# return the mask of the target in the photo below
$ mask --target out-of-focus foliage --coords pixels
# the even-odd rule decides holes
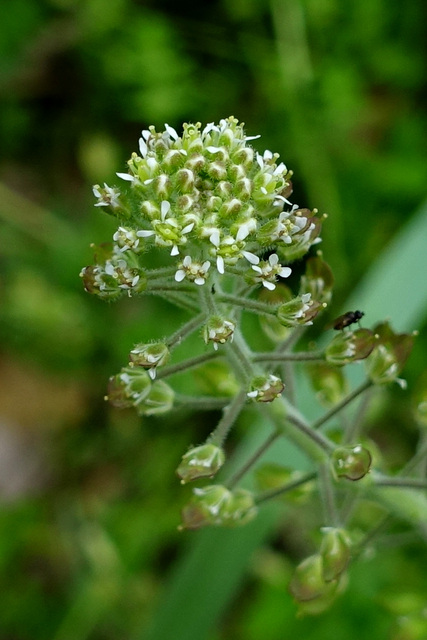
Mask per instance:
[[[182,492],[171,475],[189,441],[196,445],[204,439],[218,416],[178,413],[172,418],[141,419],[106,407],[103,399],[107,378],[119,368],[132,345],[153,337],[160,339],[174,326],[166,302],[125,300],[109,306],[83,293],[78,271],[91,260],[90,241],[109,237],[114,225],[93,206],[92,183],[113,183],[115,171],[122,171],[142,128],[167,122],[178,129],[183,121],[209,122],[232,114],[245,122],[248,135],[262,133],[264,146],[276,151],[295,173],[295,199],[330,214],[323,233],[325,256],[334,269],[338,290],[331,312],[336,314],[354,284],[425,198],[427,157],[426,74],[426,10],[424,2],[392,3],[381,0],[235,0],[188,3],[118,0],[13,0],[2,13],[0,48],[0,330],[2,337],[0,357],[0,552],[2,601],[0,627],[4,637],[19,640],[104,640],[140,637],[160,600],[166,574],[185,546],[193,543],[192,535],[176,533]],[[217,622],[208,640],[243,639],[328,638],[332,629],[349,640],[368,634],[377,638],[420,640],[427,635],[418,622],[424,578],[419,554],[426,558],[425,548],[418,543],[366,560],[352,569],[351,586],[336,608],[317,621],[294,619],[294,608],[286,588],[292,565],[311,544],[297,539],[297,510],[294,523],[283,526],[272,550],[262,549],[248,564],[248,582],[222,622]],[[414,446],[414,419],[407,410],[408,394],[399,391],[382,396],[368,418],[375,441],[397,468],[408,458]],[[426,340],[422,333],[406,375],[417,399]],[[426,275],[416,272],[407,285],[417,296],[417,282]],[[402,616],[415,621],[405,637],[401,635]],[[201,384],[189,378],[186,385]]]

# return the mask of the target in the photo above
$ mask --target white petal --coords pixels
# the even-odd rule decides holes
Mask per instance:
[[[259,135],[251,136],[245,136],[245,141],[249,141],[257,139],[261,137],[260,133]]]
[[[143,158],[145,158],[148,150],[147,144],[142,137],[139,139],[139,147],[140,153]]]
[[[136,235],[139,237],[148,237],[154,235],[155,235],[155,231],[149,230],[140,230],[136,232]]]
[[[211,146],[209,146],[205,148],[211,153],[216,153],[220,151],[221,151],[221,147]]]
[[[173,245],[170,255],[173,256],[179,255],[179,250],[177,246],[178,245]]]
[[[142,130],[142,135],[143,139],[148,140],[151,135],[151,132],[148,130]]]
[[[179,136],[178,135],[175,129],[167,124],[165,124],[165,128],[170,137],[174,139],[175,140],[177,140]]]
[[[204,135],[208,134],[211,130],[219,131],[218,127],[213,123],[215,122],[211,122],[206,125],[202,132],[202,135]]]
[[[262,274],[263,273],[261,268],[257,266],[254,266],[253,264],[252,269],[258,273]]]
[[[242,251],[242,255],[252,264],[255,265],[259,263],[259,257],[254,254],[250,252],[244,251]]]
[[[277,264],[279,260],[278,255],[274,253],[275,254],[271,254],[269,258],[269,264],[273,267]]]
[[[311,298],[311,293],[304,293],[306,294],[302,294],[301,298],[303,303],[307,303]]]
[[[280,271],[278,275],[283,278],[285,278],[289,277],[292,272],[291,268],[287,267],[283,267]]]
[[[93,194],[96,196],[94,197],[100,198],[101,196],[101,192],[99,190],[99,185],[94,185],[92,188]]]
[[[222,257],[223,256],[217,256],[217,269],[220,274],[224,274],[224,261]]]
[[[194,227],[194,222],[192,222],[184,227],[181,232],[182,234],[186,234],[191,232]]]
[[[219,230],[215,230],[210,236],[209,240],[215,247],[219,247],[220,241],[220,234]]]
[[[201,277],[196,277],[194,281],[196,285],[203,285],[205,282],[205,278]]]
[[[161,206],[161,218],[163,222],[170,210],[171,206],[169,201],[162,201]]]
[[[246,224],[242,224],[239,228],[237,233],[236,236],[236,240],[239,241],[243,240],[248,236],[250,232],[248,227]]]
[[[273,283],[265,280],[263,280],[262,285],[269,290],[274,290],[276,287],[277,286]]]
[[[140,276],[138,275],[134,277],[132,281],[132,286],[134,287],[138,282],[140,278]]]
[[[272,159],[273,157],[273,153],[269,150],[265,150],[263,156],[264,159]]]
[[[156,368],[154,367],[150,369],[149,368],[148,373],[149,375],[152,380],[154,380],[156,377]]]
[[[256,398],[258,395],[258,391],[256,390],[254,391],[252,391],[247,393],[247,397],[254,398]]]
[[[261,155],[259,154],[257,154],[256,157],[257,164],[259,165],[262,170],[264,167],[264,161]]]
[[[152,182],[153,182],[154,179],[152,178],[150,178],[144,181],[143,182],[144,185],[148,185]]]
[[[209,269],[211,265],[210,261],[205,261],[202,266],[202,270],[206,273]]]
[[[181,282],[185,277],[185,271],[181,269],[179,269],[175,274],[175,279],[177,282]]]
[[[185,256],[183,260],[183,264],[185,267],[189,267],[191,265],[192,261],[191,257],[188,255],[186,256]]]
[[[268,193],[266,188],[265,187],[261,187],[260,191],[265,195],[269,194]]]
[[[120,178],[127,181],[133,182],[135,178],[131,175],[127,173],[123,173],[117,172],[116,175]]]

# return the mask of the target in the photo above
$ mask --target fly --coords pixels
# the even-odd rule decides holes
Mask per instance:
[[[357,310],[355,311],[349,311],[340,316],[333,321],[333,328],[336,330],[342,330],[347,327],[354,323],[359,322],[361,318],[365,315],[363,311]]]

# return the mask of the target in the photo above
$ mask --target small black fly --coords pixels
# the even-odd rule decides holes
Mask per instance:
[[[365,315],[363,311],[357,310],[355,311],[349,311],[340,316],[333,321],[333,328],[336,330],[342,330],[347,327],[354,323],[359,322],[361,318]]]

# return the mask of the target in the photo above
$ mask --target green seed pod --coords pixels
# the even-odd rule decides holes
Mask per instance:
[[[341,446],[336,448],[332,454],[331,459],[332,468],[337,478],[343,477],[353,481],[363,478],[370,470],[372,461],[372,457],[369,451],[359,444],[352,446]]]
[[[350,559],[351,551],[350,540],[346,531],[338,528],[327,527],[322,530],[323,537],[320,548],[320,555],[322,559],[322,574],[324,582],[331,582],[340,576],[346,568]]]
[[[177,474],[181,480],[182,484],[192,480],[204,477],[213,477],[222,466],[225,460],[225,455],[223,449],[213,444],[208,443],[191,449],[182,457],[182,460],[176,471]]]

